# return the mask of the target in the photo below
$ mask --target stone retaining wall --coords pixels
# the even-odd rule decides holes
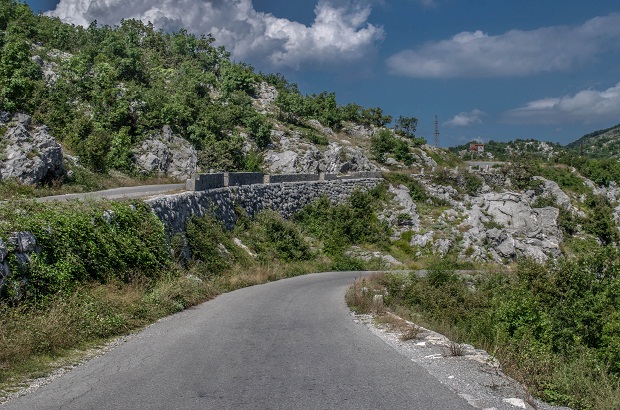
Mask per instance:
[[[184,232],[187,219],[193,215],[203,216],[211,211],[227,228],[232,228],[236,221],[235,206],[240,206],[250,217],[265,209],[272,209],[287,218],[321,196],[326,195],[335,203],[346,201],[355,189],[372,189],[383,181],[379,178],[362,178],[360,179],[344,179],[302,182],[288,182],[224,187],[203,191],[187,192],[171,195],[161,196],[145,201],[165,225],[169,235]]]

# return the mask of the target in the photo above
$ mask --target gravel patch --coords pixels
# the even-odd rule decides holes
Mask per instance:
[[[416,338],[405,341],[401,340],[401,331],[389,325],[376,323],[373,315],[357,315],[352,313],[355,322],[362,324],[409,360],[424,368],[439,381],[453,390],[475,408],[487,410],[506,410],[525,409],[548,410],[571,410],[567,407],[553,406],[533,398],[521,384],[503,373],[497,360],[485,351],[466,344],[456,344],[443,335],[407,322],[411,326],[420,328]]]

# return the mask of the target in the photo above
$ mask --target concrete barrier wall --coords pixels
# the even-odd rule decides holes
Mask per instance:
[[[296,182],[300,182],[319,181],[319,174],[277,174],[275,175],[267,175],[265,183],[275,183]]]
[[[192,191],[200,191],[210,189],[218,188],[226,186],[225,183],[225,173],[216,173],[214,174],[199,174],[195,175],[191,178],[186,181],[186,189]]]
[[[264,184],[264,173],[248,172],[235,172],[233,173],[225,173],[225,186],[238,186],[258,184]]]

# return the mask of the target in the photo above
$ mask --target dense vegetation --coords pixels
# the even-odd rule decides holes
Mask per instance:
[[[565,147],[567,148],[584,155],[595,158],[618,158],[620,151],[620,124],[606,129],[596,131],[585,135],[576,141],[569,144]]]
[[[65,148],[79,157],[81,163],[100,173],[112,169],[132,172],[132,148],[167,125],[177,134],[189,141],[199,152],[199,165],[204,169],[235,170],[257,170],[260,166],[260,152],[269,145],[274,120],[299,126],[312,118],[338,131],[347,121],[382,128],[393,120],[379,108],[365,108],[356,104],[338,105],[334,92],[304,95],[281,75],[256,73],[248,64],[233,62],[225,48],[213,46],[214,38],[209,35],[198,37],[182,29],[171,33],[156,30],[152,25],[133,20],[123,20],[118,27],[99,26],[96,21],[86,28],[66,24],[57,19],[33,14],[27,5],[11,0],[0,0],[0,111],[31,113],[36,123],[45,124]],[[277,115],[258,114],[252,103],[261,83],[271,84],[278,90]],[[417,119],[402,116],[397,123],[397,132],[413,140]],[[247,141],[251,142],[252,150],[245,148]]]

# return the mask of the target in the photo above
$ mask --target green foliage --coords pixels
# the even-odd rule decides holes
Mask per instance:
[[[387,154],[393,154],[395,159],[409,165],[413,162],[413,157],[410,150],[409,143],[406,141],[395,137],[389,129],[382,128],[375,136],[371,137],[371,145],[370,149],[372,157],[380,163],[384,163],[386,159]]]
[[[425,187],[419,182],[408,174],[397,173],[384,173],[384,179],[391,184],[396,185],[404,185],[409,189],[411,198],[415,201],[422,202],[429,198],[428,197]]]
[[[415,134],[417,127],[418,119],[414,117],[408,117],[400,116],[396,121],[395,128],[395,132],[399,135],[409,138],[415,138]]]
[[[483,181],[477,176],[467,171],[462,170],[456,173],[447,168],[440,168],[433,176],[433,182],[439,185],[451,186],[461,193],[466,193],[470,195],[476,195],[479,190],[483,185]]]
[[[505,177],[509,178],[512,185],[515,189],[523,190],[534,187],[536,183],[531,180],[533,176],[537,175],[538,167],[536,161],[531,156],[526,156],[518,160],[504,164],[501,170]]]
[[[302,236],[298,227],[290,221],[285,220],[282,216],[273,211],[267,210],[259,213],[250,221],[245,229],[241,225],[237,230],[251,248],[255,250],[261,259],[268,261],[274,260],[291,261],[301,261],[308,260],[313,256],[308,245]]]
[[[603,186],[609,186],[610,182],[614,181],[616,182],[620,181],[620,162],[615,158],[604,158],[596,159],[594,158],[580,157],[574,154],[568,153],[557,159],[557,161],[574,167],[582,174],[593,181],[595,184]]]
[[[112,202],[93,207],[70,204],[62,205],[24,204],[18,207],[6,205],[0,208],[1,218],[9,223],[4,224],[2,235],[6,241],[11,232],[26,230],[34,235],[42,252],[34,255],[24,274],[28,279],[26,291],[30,296],[43,297],[60,292],[68,292],[89,281],[105,282],[117,280],[128,282],[137,274],[150,279],[157,279],[169,266],[171,259],[162,224],[143,201],[132,204]]]
[[[30,46],[28,42],[28,38],[21,25],[26,22],[11,21],[6,24],[5,30],[0,35],[0,108],[7,111],[28,110],[32,109],[34,105],[33,98],[37,87],[42,87],[42,74],[39,66],[30,59]],[[18,9],[18,5],[14,4],[12,8]]]
[[[564,258],[542,265],[529,260],[520,262],[516,273],[486,274],[466,279],[456,275],[446,260],[434,261],[423,279],[413,274],[408,279],[398,275],[389,275],[381,280],[389,296],[388,303],[406,307],[424,323],[436,326],[466,342],[479,344],[494,350],[503,362],[503,368],[527,382],[532,391],[548,401],[577,408],[610,408],[599,403],[617,402],[619,396],[620,368],[619,344],[620,336],[620,256],[614,247],[591,247],[588,255],[570,259]]]
[[[190,253],[195,265],[203,277],[212,277],[220,274],[225,270],[231,267],[233,262],[237,259],[235,251],[237,248],[233,243],[230,233],[226,231],[222,224],[213,216],[208,214],[202,217],[198,217],[194,216],[187,221],[186,228],[186,235]]]
[[[583,180],[579,176],[572,172],[565,166],[560,165],[558,166],[544,166],[542,165],[538,167],[538,175],[556,182],[564,190],[568,190],[578,194],[584,194],[589,192],[589,188],[585,185]]]
[[[254,95],[255,89],[256,75],[255,75],[251,66],[244,64],[235,64],[227,61],[223,66],[221,72],[221,82],[222,92],[226,95],[236,91],[241,91],[250,95]]]
[[[326,146],[330,143],[327,137],[321,134],[319,134],[311,130],[307,130],[309,131],[302,132],[302,136],[309,141],[314,144],[319,145]]]
[[[323,240],[325,253],[332,256],[342,255],[345,248],[352,244],[374,243],[386,246],[389,242],[389,237],[386,225],[380,222],[374,212],[374,208],[376,201],[369,192],[355,191],[346,204],[332,204],[328,197],[323,197],[303,209],[295,216],[295,220],[299,222],[305,231]]]
[[[607,198],[603,196],[590,194],[586,198],[585,204],[589,207],[589,214],[587,218],[583,223],[585,230],[599,238],[604,245],[618,243],[620,239],[620,235],[616,224],[613,218],[613,208]]]

